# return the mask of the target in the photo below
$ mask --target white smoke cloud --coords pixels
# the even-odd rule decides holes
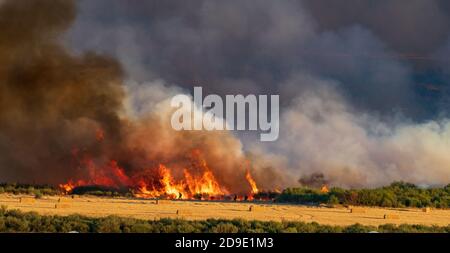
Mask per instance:
[[[330,84],[325,86],[326,81],[318,79],[314,83],[315,87],[304,92],[293,101],[290,107],[284,110],[281,117],[281,133],[280,138],[277,142],[262,149],[256,144],[255,152],[262,156],[278,154],[277,160],[282,163],[275,162],[273,166],[281,167],[298,176],[307,176],[315,172],[323,173],[333,184],[346,187],[361,187],[386,185],[394,181],[402,180],[414,183],[430,185],[439,184],[448,184],[450,177],[450,123],[448,119],[417,124],[393,120],[392,122],[386,123],[371,115],[359,112],[351,107],[337,91]],[[313,77],[307,77],[307,82],[314,82]]]

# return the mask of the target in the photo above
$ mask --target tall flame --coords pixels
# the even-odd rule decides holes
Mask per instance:
[[[251,193],[253,194],[257,194],[259,191],[255,181],[252,177],[249,170],[247,170],[246,174],[246,178],[248,182],[250,185],[251,189]]]
[[[133,190],[135,196],[145,198],[191,199],[199,196],[201,197],[206,196],[211,198],[228,195],[229,191],[219,183],[198,150],[193,150],[191,157],[192,163],[191,167],[183,169],[183,178],[176,180],[172,174],[173,170],[163,164],[159,164],[158,168],[146,170],[150,174],[130,177],[125,173],[124,169],[120,167],[116,161],[110,161],[106,166],[100,167],[96,166],[92,160],[85,159],[80,162],[80,165],[87,169],[89,179],[85,180],[70,180],[65,184],[59,185],[62,190],[68,193],[77,187],[90,185],[114,187],[127,187]]]
[[[139,183],[139,187],[135,193],[135,196],[139,197],[148,198],[154,198],[164,196],[168,198],[182,198],[183,196],[185,186],[183,182],[175,183],[170,170],[164,165],[160,164],[158,170],[158,175],[157,184],[150,184],[146,183],[142,178]]]
[[[76,188],[82,186],[100,186],[118,188],[127,188],[131,190],[136,197],[147,198],[191,199],[196,198],[221,198],[231,193],[225,187],[221,185],[199,150],[194,149],[188,157],[191,162],[189,166],[175,170],[162,163],[157,165],[156,167],[139,170],[141,174],[135,174],[129,175],[126,170],[119,166],[118,161],[112,160],[102,166],[98,166],[98,161],[91,160],[88,155],[80,154],[79,149],[74,149],[73,154],[78,162],[78,165],[85,174],[80,179],[76,180],[71,179],[67,183],[59,185],[62,190],[67,193],[71,192]],[[258,193],[259,191],[255,181],[252,177],[248,168],[245,177],[251,188],[251,192],[247,199],[253,199],[253,195]],[[102,131],[97,131],[97,140],[102,141],[104,137]],[[175,175],[172,175],[175,171],[182,172]],[[84,155],[81,159],[78,157]]]

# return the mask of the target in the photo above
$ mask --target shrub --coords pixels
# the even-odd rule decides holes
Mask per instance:
[[[154,232],[152,225],[151,225],[147,223],[137,223],[131,227],[131,231],[129,232],[136,233],[145,233]]]
[[[0,217],[0,232],[5,232],[6,230],[6,225],[4,217]]]
[[[362,225],[357,223],[358,224],[351,225],[343,229],[343,232],[346,233],[369,233],[367,232],[378,230],[375,227],[365,226]]]
[[[44,196],[43,195],[40,190],[36,190],[34,194],[34,195],[36,199],[40,199]]]
[[[339,200],[335,195],[331,195],[328,201],[329,204],[334,204],[332,205],[339,204]]]
[[[288,227],[282,230],[284,231],[281,232],[286,233],[296,233],[298,232],[296,228],[297,227]]]
[[[11,216],[7,216],[5,220],[4,222],[5,222],[6,231],[11,232],[28,232],[28,225],[27,221],[16,217]]]
[[[97,229],[97,232],[104,233],[119,233],[123,231],[121,231],[120,222],[120,218],[119,218],[115,216],[108,216],[110,217],[103,218],[98,221]]]

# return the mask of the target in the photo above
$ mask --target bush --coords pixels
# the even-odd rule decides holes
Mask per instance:
[[[298,233],[297,229],[295,228],[297,227],[288,227],[286,228],[281,232],[286,233]]]
[[[131,228],[130,232],[133,233],[146,233],[153,232],[153,228],[150,224],[146,223],[138,223],[134,225]]]
[[[378,230],[374,227],[368,226],[364,226],[360,224],[357,223],[357,224],[352,225],[345,228],[343,230],[344,233],[367,233],[371,231],[375,231]]]
[[[40,192],[42,191],[36,190],[34,194],[35,198],[37,199],[41,199],[43,196],[44,195]]]
[[[332,205],[339,204],[339,200],[335,195],[331,195],[328,201],[329,204],[334,204]]]
[[[103,218],[98,221],[97,230],[96,228],[97,232],[104,233],[118,233],[122,232],[120,224],[121,221],[120,218],[119,218],[115,216],[108,216],[110,217]]]
[[[27,221],[16,217],[11,216],[7,216],[4,222],[4,225],[7,232],[28,232],[28,225]]]
[[[0,232],[2,232],[6,231],[6,226],[5,219],[4,217],[0,217]]]

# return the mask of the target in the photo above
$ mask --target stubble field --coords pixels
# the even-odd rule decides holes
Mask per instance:
[[[343,226],[358,223],[365,225],[398,224],[416,224],[446,226],[450,224],[450,210],[435,209],[425,212],[421,209],[407,208],[402,209],[363,207],[350,208],[340,207],[317,207],[268,203],[222,202],[200,201],[162,201],[158,203],[154,200],[117,198],[109,198],[85,196],[77,196],[73,198],[66,196],[45,196],[40,199],[35,199],[31,196],[22,196],[7,194],[0,194],[0,205],[4,205],[11,209],[19,209],[23,211],[34,211],[42,215],[62,215],[79,214],[94,217],[102,217],[112,215],[142,219],[179,218],[190,220],[201,220],[212,218],[234,219],[239,218],[250,220],[271,221],[290,221],[315,222],[322,224]]]

